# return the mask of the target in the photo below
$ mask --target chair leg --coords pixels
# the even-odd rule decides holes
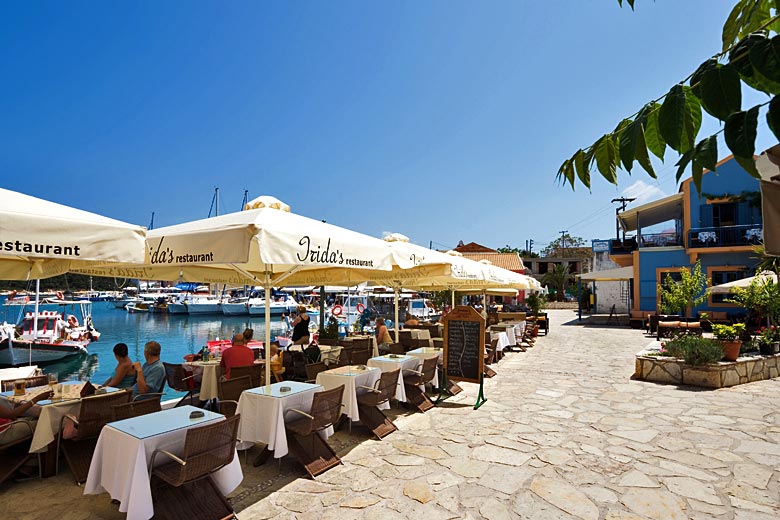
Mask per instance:
[[[315,431],[307,437],[311,437],[311,448],[307,449],[299,440],[295,434],[287,433],[289,451],[298,459],[312,478],[313,478],[331,468],[341,464],[341,460],[335,453],[331,447]]]
[[[394,424],[377,406],[358,404],[361,422],[367,427],[380,439],[397,430],[397,428]]]
[[[417,386],[409,384],[404,384],[408,403],[409,401],[418,408],[422,413],[434,407],[434,404]]]

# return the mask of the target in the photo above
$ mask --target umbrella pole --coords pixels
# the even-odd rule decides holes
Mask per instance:
[[[265,304],[265,356],[266,360],[265,367],[265,373],[266,391],[270,393],[271,363],[271,348],[270,313],[270,296],[271,292],[270,275],[266,269],[264,280]]]
[[[29,365],[32,365],[32,346],[33,342],[37,339],[39,307],[40,285],[40,279],[36,277],[36,286],[35,305],[33,321],[33,338],[29,345]]]
[[[395,321],[394,325],[395,325],[394,329],[395,333],[394,343],[399,343],[399,294],[400,290],[397,286],[394,290],[394,301]]]
[[[453,288],[451,291],[451,310],[454,309],[455,305],[455,291]]]

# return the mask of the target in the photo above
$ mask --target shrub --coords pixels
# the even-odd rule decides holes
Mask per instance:
[[[681,335],[665,343],[664,347],[668,355],[674,357],[684,359],[686,364],[695,366],[708,364],[716,362],[723,358],[723,350],[720,343],[712,339],[705,338],[689,335]]]

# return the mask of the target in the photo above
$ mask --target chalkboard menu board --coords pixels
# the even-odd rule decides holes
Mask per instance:
[[[448,379],[479,383],[483,374],[484,362],[485,321],[476,310],[468,306],[456,306],[451,313],[444,318],[444,343],[443,362]]]

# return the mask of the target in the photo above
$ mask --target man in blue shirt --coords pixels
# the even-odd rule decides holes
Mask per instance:
[[[161,391],[166,375],[164,366],[160,359],[161,345],[155,341],[150,341],[145,344],[144,349],[144,355],[146,362],[142,365],[138,362],[134,363],[137,379],[136,384],[132,386],[133,398],[141,394],[154,393]]]

